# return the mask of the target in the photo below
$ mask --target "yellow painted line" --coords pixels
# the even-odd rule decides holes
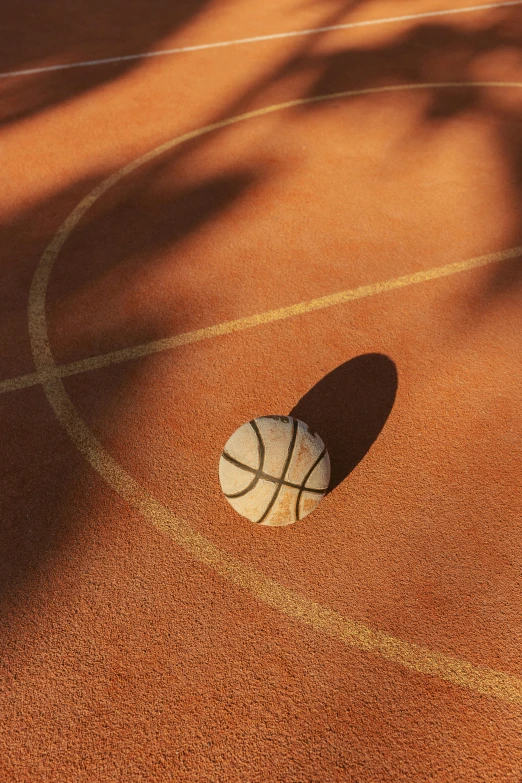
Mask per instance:
[[[29,374],[0,382],[0,394],[40,384],[53,377],[66,377],[91,371],[119,363],[174,349],[181,346],[283,320],[404,287],[428,281],[514,258],[522,256],[522,246],[489,254],[431,269],[413,273],[396,278],[339,292],[289,306],[276,309],[165,338],[139,345],[80,360],[69,364],[52,366],[48,370]]]
[[[45,381],[46,377],[43,373],[32,373],[6,380],[0,382],[0,393],[5,393],[37,385]]]
[[[102,183],[78,205],[53,238],[38,265],[31,286],[28,311],[29,332],[36,369],[45,380],[43,386],[50,405],[72,441],[101,478],[135,509],[197,560],[213,569],[225,579],[248,592],[253,597],[292,620],[296,620],[353,648],[376,655],[416,673],[433,676],[484,695],[522,706],[522,680],[518,677],[482,666],[402,640],[345,617],[272,580],[256,569],[220,549],[165,506],[135,480],[105,449],[90,430],[69,398],[54,362],[48,336],[45,307],[46,291],[53,265],[67,239],[89,207],[123,176],[177,143],[242,120],[292,106],[336,98],[401,89],[435,88],[442,85],[408,85],[399,87],[342,93],[286,103],[247,114],[199,130],[166,144],[125,167]],[[360,297],[360,290],[370,290],[374,293],[442,276],[486,263],[483,258],[446,266],[426,273],[421,272],[369,287],[343,293],[273,312],[269,320],[277,320],[273,313],[286,313],[278,317],[288,317],[323,307],[326,300],[334,304]],[[265,314],[254,318],[264,323]],[[504,252],[519,254],[519,249]]]
[[[326,634],[347,646],[376,655],[417,673],[433,676],[484,695],[522,706],[522,680],[516,677],[402,640],[386,633],[373,630],[362,622],[351,620],[278,583],[261,572],[220,549],[156,499],[119,465],[96,438],[82,419],[68,396],[61,379],[53,379],[45,384],[45,392],[56,415],[79,450],[108,485],[157,528],[169,536],[195,559],[211,568],[233,584],[249,592],[253,597],[288,617]]]

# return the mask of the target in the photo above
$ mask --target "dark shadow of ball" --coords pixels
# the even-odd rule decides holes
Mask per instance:
[[[386,355],[371,353],[356,357],[344,363],[329,373],[304,395],[291,411],[289,415],[304,422],[323,439],[330,455],[331,469],[330,492],[344,480],[365,456],[381,432],[393,407],[398,385],[398,377],[395,363]]]

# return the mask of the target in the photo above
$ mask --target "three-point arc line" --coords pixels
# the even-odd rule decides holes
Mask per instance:
[[[163,505],[107,452],[81,417],[68,395],[61,379],[66,373],[55,365],[48,337],[45,302],[47,288],[53,265],[63,246],[87,210],[113,185],[140,166],[182,142],[241,121],[287,108],[334,99],[405,90],[482,87],[520,88],[522,84],[499,82],[402,85],[345,92],[296,100],[240,115],[194,131],[164,144],[124,167],[98,185],[73,211],[52,239],[35,272],[29,294],[28,325],[36,371],[25,386],[41,383],[53,411],[75,445],[103,480],[135,509],[195,558],[235,585],[249,592],[251,596],[292,620],[302,623],[346,645],[381,657],[413,672],[429,675],[489,697],[494,697],[522,707],[522,680],[517,677],[403,640],[346,617],[280,584],[253,567],[222,550]],[[431,270],[414,273],[391,281],[371,285],[249,318],[206,329],[154,344],[153,349],[141,347],[117,353],[117,360],[124,360],[195,341],[256,326],[412,284],[438,278],[522,255],[522,248],[518,247]],[[100,362],[99,356],[81,363],[81,371],[94,368],[89,362]],[[104,356],[101,367],[113,363],[114,354]]]

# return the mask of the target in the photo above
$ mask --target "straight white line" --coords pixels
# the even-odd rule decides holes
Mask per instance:
[[[0,78],[6,78],[101,65],[199,51],[273,40],[306,36],[324,32],[343,30],[382,24],[387,24],[418,19],[475,12],[483,10],[522,5],[522,0],[507,0],[503,2],[442,10],[355,22],[296,31],[264,35],[224,41],[188,46],[129,55],[41,67],[0,73]]]

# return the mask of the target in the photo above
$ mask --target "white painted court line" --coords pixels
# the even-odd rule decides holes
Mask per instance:
[[[62,380],[51,349],[46,307],[47,292],[54,266],[65,244],[89,209],[123,178],[177,145],[231,125],[282,110],[329,100],[402,90],[488,86],[522,88],[520,83],[475,83],[397,85],[304,98],[270,106],[213,123],[170,140],[124,166],[101,182],[78,203],[54,235],[41,257],[34,274],[28,298],[28,330],[36,373],[40,374],[43,391],[58,421],[80,453],[104,482],[157,530],[165,534],[191,557],[252,598],[294,622],[301,623],[347,647],[374,655],[419,675],[435,677],[456,686],[522,707],[522,678],[461,659],[440,650],[433,650],[394,636],[339,613],[279,583],[251,565],[217,546],[192,526],[193,521],[199,528],[200,519],[178,517],[174,509],[164,505],[117,460],[97,437],[70,398]],[[411,285],[455,274],[522,255],[522,246],[419,272],[341,292],[177,336],[162,344],[154,343],[149,346],[160,350],[277,321]],[[122,354],[110,357],[122,360]]]
[[[389,24],[418,19],[476,12],[483,10],[522,5],[522,0],[508,0],[504,2],[449,9],[348,23],[302,30],[256,36],[237,39],[175,48],[122,56],[33,68],[0,73],[0,78],[7,78],[107,64],[164,56],[221,48],[273,40],[308,36],[318,33],[342,30],[384,24]]]

